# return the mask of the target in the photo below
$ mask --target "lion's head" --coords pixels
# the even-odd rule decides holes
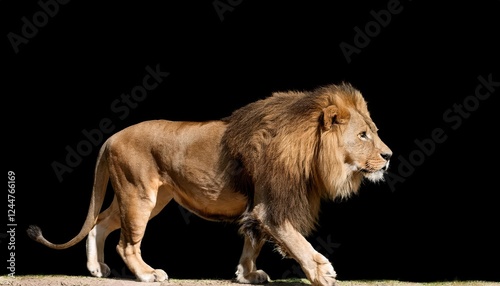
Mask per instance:
[[[338,195],[345,197],[358,190],[361,180],[365,178],[373,182],[383,180],[383,175],[387,171],[392,151],[382,142],[377,133],[377,128],[371,118],[365,101],[360,92],[349,85],[345,84],[340,86],[330,86],[317,91],[329,100],[328,106],[323,108],[320,122],[322,126],[321,139],[319,143],[321,151],[319,158],[321,163],[318,169],[322,176],[322,180],[330,190],[334,190],[333,197]],[[329,154],[336,154],[335,158],[330,157]]]
[[[299,230],[306,234],[312,229],[317,219],[320,197],[347,197],[358,190],[364,178],[373,181],[380,181],[388,167],[391,151],[377,135],[377,129],[371,118],[365,101],[360,92],[348,84],[325,86],[309,92],[293,92],[275,93],[270,97],[250,104],[236,111],[228,119],[228,127],[223,139],[230,154],[242,162],[254,185],[256,199],[266,202],[268,211],[274,213],[270,217],[278,223],[288,219]]]

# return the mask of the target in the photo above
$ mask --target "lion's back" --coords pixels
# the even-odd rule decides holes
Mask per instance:
[[[220,152],[220,141],[225,128],[225,123],[219,121],[203,122],[172,121],[166,120],[149,120],[132,125],[119,131],[111,136],[103,145],[101,151],[105,156],[113,158],[114,162],[121,162],[121,164],[133,167],[132,165],[155,165],[160,166],[165,169],[173,169],[173,165],[199,163],[213,164]]]

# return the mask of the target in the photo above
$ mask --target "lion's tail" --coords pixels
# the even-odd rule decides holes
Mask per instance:
[[[27,233],[30,238],[52,249],[65,249],[73,246],[78,243],[84,238],[85,238],[95,225],[103,203],[109,178],[109,171],[107,165],[107,157],[105,153],[107,142],[101,148],[98,156],[95,170],[93,190],[92,192],[90,204],[87,216],[83,226],[78,234],[68,242],[61,244],[54,244],[43,237],[41,229],[38,226],[32,225],[27,228]]]

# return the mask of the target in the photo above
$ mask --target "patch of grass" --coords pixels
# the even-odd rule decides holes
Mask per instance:
[[[292,278],[288,279],[283,279],[273,280],[269,283],[273,285],[279,285],[281,284],[286,285],[311,285],[311,284],[308,279],[302,278]]]

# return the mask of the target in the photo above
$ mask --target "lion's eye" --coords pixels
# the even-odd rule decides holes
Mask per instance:
[[[368,138],[368,136],[366,132],[364,131],[362,132],[358,134],[360,135],[358,135],[360,139],[367,140]]]

